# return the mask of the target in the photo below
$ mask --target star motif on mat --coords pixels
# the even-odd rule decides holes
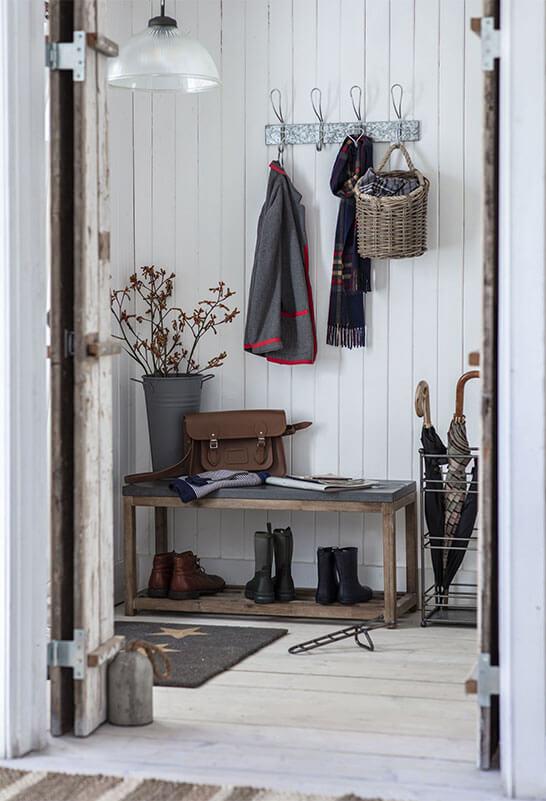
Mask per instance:
[[[151,636],[169,636],[177,640],[193,636],[207,636],[207,633],[199,631],[199,627],[187,628],[186,629],[170,628],[161,626],[161,631],[150,635]]]
[[[164,643],[162,644],[158,644],[155,646],[162,654],[173,653],[177,653],[177,651],[178,650],[169,648],[169,644],[168,643]]]

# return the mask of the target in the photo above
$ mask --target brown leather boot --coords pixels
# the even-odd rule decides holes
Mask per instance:
[[[169,598],[179,600],[197,598],[202,594],[215,594],[225,588],[225,581],[219,576],[207,574],[200,564],[198,558],[190,550],[179,554],[175,554],[173,571],[169,594]]]
[[[158,598],[167,597],[169,592],[172,577],[174,561],[174,552],[158,554],[154,555],[153,565],[148,585],[148,596]]]

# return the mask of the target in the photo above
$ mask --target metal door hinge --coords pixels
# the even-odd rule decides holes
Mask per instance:
[[[491,696],[500,694],[500,668],[497,666],[492,666],[491,661],[490,654],[486,653],[480,653],[478,660],[477,686],[478,694],[478,705],[481,707],[491,707]]]
[[[73,669],[73,679],[83,680],[85,676],[86,661],[85,656],[85,631],[82,629],[74,629],[74,640],[53,640],[48,643],[48,667],[64,667]]]
[[[72,70],[74,82],[81,82],[85,81],[86,61],[86,47],[88,46],[98,53],[107,57],[116,57],[118,53],[118,45],[103,35],[79,30],[73,32],[73,42],[50,42],[46,39],[46,67],[53,70]]]
[[[75,353],[75,334],[73,330],[65,329],[64,334],[64,354],[65,358],[70,357],[74,357]]]
[[[73,42],[52,42],[46,41],[46,67],[53,70],[73,70],[73,80],[77,82],[85,81],[86,52],[86,35],[85,31],[74,31],[73,36]]]
[[[493,71],[495,66],[495,59],[500,58],[500,30],[495,28],[495,21],[493,17],[489,16],[488,17],[476,18],[471,18],[471,29],[481,37],[481,43],[482,69],[485,71]]]

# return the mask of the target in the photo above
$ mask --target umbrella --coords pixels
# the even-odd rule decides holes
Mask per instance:
[[[467,382],[472,379],[479,377],[479,371],[469,371],[461,376],[456,386],[456,407],[448,433],[448,467],[445,482],[445,530],[446,548],[450,545],[456,536],[465,498],[466,486],[466,469],[471,458],[471,454],[466,431],[466,424],[463,410],[464,406],[464,389]],[[445,551],[444,566],[447,561],[447,551]]]
[[[471,477],[464,499],[456,534],[456,538],[454,542],[454,547],[450,548],[448,553],[443,577],[444,587],[444,591],[446,594],[464,558],[470,537],[473,531],[478,509],[478,466],[475,459]]]
[[[447,463],[446,455],[446,447],[431,422],[429,388],[426,381],[420,381],[417,387],[415,399],[415,409],[418,416],[424,418],[421,436],[421,441],[424,454],[424,513],[431,546],[431,559],[433,568],[436,594],[441,594],[443,585],[444,563],[441,548],[444,543],[444,501],[441,465]]]

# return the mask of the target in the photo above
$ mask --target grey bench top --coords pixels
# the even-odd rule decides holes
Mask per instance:
[[[254,487],[220,489],[202,499],[228,499],[272,501],[327,501],[377,503],[393,503],[416,492],[416,482],[410,481],[378,480],[375,486],[364,490],[332,492],[298,490],[269,485],[262,485]],[[165,480],[145,483],[124,485],[122,495],[136,498],[141,497],[177,497],[177,493],[170,489],[169,482]]]

